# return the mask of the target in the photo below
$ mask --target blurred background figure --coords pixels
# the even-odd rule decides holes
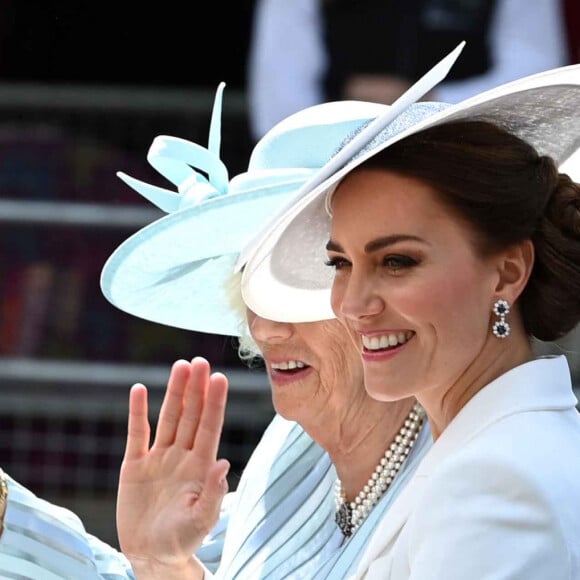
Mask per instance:
[[[568,48],[570,56],[571,63],[580,63],[580,2],[577,0],[563,0],[565,20],[567,29]]]
[[[256,0],[253,27],[249,50],[247,87],[250,131],[255,140],[281,119],[298,110],[327,100],[350,99],[375,101],[390,104],[434,64],[441,54],[446,54],[464,39],[467,43],[461,58],[447,79],[430,98],[453,103],[517,78],[567,64],[572,61],[566,17],[578,0],[570,0],[570,8],[563,6],[568,0],[537,0],[532,6],[525,0],[343,0]]]

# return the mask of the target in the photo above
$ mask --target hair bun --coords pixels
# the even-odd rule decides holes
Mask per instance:
[[[533,238],[536,254],[534,273],[522,297],[523,305],[527,313],[526,322],[526,330],[538,339],[546,341],[556,340],[572,330],[580,318],[580,185],[576,183],[566,174],[557,174],[557,178],[538,228]]]
[[[558,179],[558,181],[548,203],[546,210],[546,216],[548,220],[564,234],[573,238],[580,237],[580,185],[576,183],[566,174],[560,173]]]

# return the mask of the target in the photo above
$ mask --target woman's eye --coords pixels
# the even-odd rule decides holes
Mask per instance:
[[[418,265],[418,261],[408,256],[400,255],[389,255],[384,258],[383,263],[386,267],[392,270],[396,271],[412,267]]]
[[[325,261],[325,265],[328,266],[332,267],[336,270],[339,270],[345,267],[350,265],[350,263],[345,258],[337,257],[330,257],[329,259]]]

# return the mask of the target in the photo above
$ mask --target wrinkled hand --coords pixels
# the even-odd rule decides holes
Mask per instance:
[[[227,491],[226,476],[230,463],[216,459],[223,424],[228,384],[226,377],[220,373],[210,374],[210,365],[205,359],[198,357],[189,362],[180,359],[173,365],[161,409],[154,442],[149,449],[151,428],[148,420],[147,389],[139,383],[131,387],[127,443],[121,469],[117,506],[117,526],[121,549],[131,562],[139,578],[154,577],[173,578],[202,577],[201,566],[193,556],[204,538],[217,522],[222,499]]]

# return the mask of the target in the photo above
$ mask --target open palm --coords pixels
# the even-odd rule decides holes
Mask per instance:
[[[120,546],[135,568],[147,571],[199,569],[193,555],[217,521],[221,502],[227,490],[226,475],[230,464],[226,461],[216,459],[223,424],[228,384],[226,377],[220,373],[211,373],[210,365],[205,359],[198,357],[191,361],[179,360],[173,365],[161,409],[154,441],[150,448],[150,426],[148,418],[147,389],[139,383],[131,387],[127,444],[121,468],[117,507],[117,523]]]

